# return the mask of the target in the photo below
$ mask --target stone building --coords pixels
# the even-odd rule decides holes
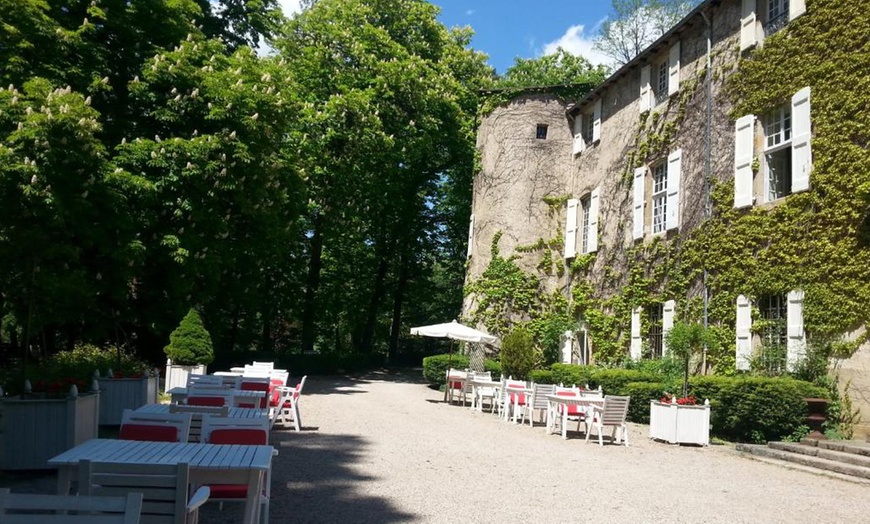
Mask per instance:
[[[729,366],[743,371],[758,366],[791,371],[804,359],[809,338],[804,327],[804,289],[802,285],[738,286],[719,280],[712,284],[697,257],[688,260],[686,246],[714,214],[714,190],[728,191],[728,206],[742,215],[775,210],[795,195],[813,193],[812,85],[799,85],[757,114],[735,115],[734,93],[729,93],[729,79],[739,70],[741,59],[751,57],[776,33],[787,34],[797,19],[812,16],[813,1],[795,0],[706,0],[643,52],[579,99],[567,99],[545,86],[515,93],[509,102],[493,109],[483,120],[477,136],[481,167],[475,181],[469,240],[464,316],[482,323],[478,309],[482,300],[471,285],[482,278],[493,259],[493,248],[525,272],[539,278],[541,296],[563,296],[575,326],[565,339],[564,361],[587,362],[600,359],[599,350],[606,344],[623,353],[606,355],[608,360],[652,358],[668,353],[663,336],[678,318],[720,325],[731,334],[727,350],[706,367]],[[870,360],[866,343],[842,367],[842,374],[852,379],[853,396],[862,397],[870,390],[870,380],[864,371]],[[595,318],[606,316],[611,327],[593,329],[591,311],[572,307],[582,286],[598,308]],[[540,312],[511,311],[523,321]],[[855,326],[846,336],[861,336],[864,327]],[[725,314],[708,316],[711,307]]]

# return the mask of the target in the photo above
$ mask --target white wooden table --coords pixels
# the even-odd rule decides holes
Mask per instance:
[[[580,406],[590,408],[594,406],[603,407],[604,403],[604,399],[589,395],[566,396],[560,395],[547,395],[548,406],[547,413],[547,424],[546,428],[548,433],[552,434],[555,427],[555,419],[557,412],[561,411],[561,431],[563,440],[567,438],[568,406]]]
[[[493,394],[491,402],[495,402],[495,395],[500,393],[497,391],[501,386],[501,382],[487,379],[473,379],[469,381],[466,379],[460,379],[464,382],[466,381],[470,383],[472,387],[472,404],[471,409],[482,412],[482,392],[490,388],[493,390]]]
[[[255,408],[242,408],[235,407],[229,408],[227,418],[251,419],[264,418],[268,417],[268,410]],[[148,404],[136,409],[135,413],[143,413],[166,414],[170,414],[170,406],[167,404]],[[190,413],[195,416],[202,414]]]
[[[264,391],[233,389],[226,389],[233,394],[234,402],[234,406],[244,403],[259,405],[261,399],[268,393]],[[172,403],[182,403],[187,399],[188,393],[188,388],[182,387],[176,387],[169,390]]]
[[[189,464],[191,484],[197,486],[207,484],[243,484],[248,486],[243,519],[243,524],[257,524],[259,519],[260,498],[264,479],[271,466],[272,456],[278,452],[270,445],[224,445],[134,441],[102,439],[92,439],[49,460],[48,465],[58,467],[58,493],[64,495],[69,494],[71,481],[77,473],[79,461],[86,460],[119,464]]]
[[[505,420],[510,420],[508,406],[513,396],[513,421],[515,424],[518,422],[519,396],[523,394],[525,402],[529,401],[529,396],[533,393],[533,389],[525,386],[514,385],[510,385],[505,387],[504,397],[505,407],[503,416]]]

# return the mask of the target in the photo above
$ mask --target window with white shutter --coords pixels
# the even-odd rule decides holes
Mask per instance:
[[[756,16],[756,0],[742,0],[741,24],[740,41],[740,50],[742,51],[750,48],[756,45],[757,41],[756,26],[757,17]]]
[[[666,190],[667,196],[666,229],[670,230],[679,228],[680,220],[680,190],[682,150],[678,149],[669,155],[667,167],[667,186]]]
[[[805,87],[796,93],[792,98],[791,104],[792,126],[791,165],[792,170],[791,177],[791,191],[796,192],[808,190],[810,186],[810,173],[812,164],[811,151],[811,126],[810,103],[810,87]]]
[[[601,137],[602,101],[600,98],[595,101],[593,108],[592,117],[592,141],[595,142],[599,141]]]
[[[474,225],[474,215],[472,214],[469,221],[468,243],[467,250],[467,258],[470,258],[472,255],[473,237]]]
[[[806,349],[803,316],[803,307],[804,293],[801,289],[787,293],[787,353],[786,364],[788,371],[794,371],[797,364],[805,358],[806,354]]]
[[[806,9],[806,4],[805,0],[790,0],[789,5],[789,19],[792,20],[805,13]]]
[[[750,207],[753,203],[753,175],[752,166],[754,158],[755,128],[755,115],[745,115],[737,120],[735,127],[735,161],[734,181],[735,185],[734,208]]]
[[[736,366],[738,370],[749,370],[752,353],[752,339],[751,328],[752,324],[751,315],[751,303],[748,298],[743,295],[738,295],[736,302]]]
[[[641,323],[640,316],[643,311],[641,307],[638,307],[632,311],[631,320],[631,328],[630,357],[634,360],[640,360],[642,352],[641,327]]]
[[[600,188],[595,188],[591,193],[589,198],[588,217],[585,221],[587,225],[586,240],[584,253],[589,253],[596,252],[598,247],[598,228],[600,200]]]
[[[676,43],[672,45],[669,51],[668,70],[669,77],[668,86],[668,94],[671,95],[679,91],[680,79],[680,62],[681,44],[679,40]]]
[[[635,169],[633,181],[633,239],[641,239],[644,235],[644,218],[645,180],[647,169],[646,167],[640,167]]]
[[[564,259],[573,258],[576,254],[577,225],[578,217],[578,199],[569,199],[567,202],[566,223],[565,227],[564,250]]]
[[[662,333],[663,337],[662,348],[662,356],[668,356],[667,337],[668,332],[673,328],[675,315],[675,301],[673,300],[664,301],[662,315]]]
[[[792,182],[792,155],[791,151],[792,135],[792,115],[790,105],[783,105],[766,114],[764,118],[765,142],[764,166],[765,178],[765,201],[770,202],[784,197],[791,194]]]
[[[639,104],[639,109],[640,113],[648,111],[652,108],[652,92],[650,83],[651,73],[651,67],[647,65],[641,68],[641,70]]]

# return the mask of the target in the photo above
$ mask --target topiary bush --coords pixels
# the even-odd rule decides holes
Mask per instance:
[[[165,354],[172,360],[173,364],[186,366],[203,365],[211,363],[214,358],[213,344],[210,335],[204,327],[201,316],[192,308],[181,321],[179,325],[170,335],[170,343],[164,349]]]
[[[469,367],[469,360],[467,356],[459,354],[441,354],[425,357],[423,360],[423,375],[429,384],[433,386],[439,387],[445,384],[446,380],[446,375],[448,368],[465,369]]]
[[[503,338],[500,359],[501,357],[502,374],[512,377],[519,380],[526,380],[530,372],[534,368],[535,360],[534,342],[531,332],[522,326],[517,326]]]

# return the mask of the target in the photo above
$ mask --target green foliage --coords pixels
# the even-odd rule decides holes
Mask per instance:
[[[484,364],[484,372],[490,372],[493,379],[497,380],[502,373],[502,367],[500,362],[496,360],[492,359],[485,359]]]
[[[595,43],[596,49],[611,57],[619,64],[627,63],[659,38],[673,26],[697,4],[700,0],[612,0],[613,13],[605,19]]]
[[[201,317],[195,309],[191,309],[170,336],[170,343],[163,349],[168,358],[172,360],[173,364],[189,366],[193,365],[208,364],[214,359],[213,347],[211,337],[203,324]]]
[[[447,371],[451,368],[460,369],[467,369],[469,365],[469,360],[466,355],[452,354],[443,354],[430,356],[423,359],[423,375],[427,382],[431,385],[440,387],[445,384]]]
[[[558,382],[554,379],[554,375],[553,371],[545,369],[536,369],[529,372],[528,378],[530,382],[541,384],[558,384]]]
[[[600,386],[604,394],[617,395],[624,395],[628,393],[627,384],[634,382],[660,382],[660,377],[650,373],[636,370],[613,368],[602,368],[596,369],[590,378],[589,387],[594,389]]]
[[[534,368],[535,362],[535,358],[532,334],[524,326],[520,325],[513,328],[502,340],[500,358],[502,370],[502,374],[521,380],[526,380],[530,371]]]
[[[693,356],[701,354],[705,348],[713,348],[717,341],[709,330],[701,324],[677,321],[664,337],[668,349],[676,359],[680,359],[683,363],[684,376],[682,390],[682,395],[686,397],[688,388],[690,360]]]
[[[621,395],[627,395],[631,397],[629,405],[628,420],[636,423],[645,424],[649,424],[650,418],[650,401],[660,399],[667,389],[664,383],[650,382],[630,382],[625,385]]]
[[[597,368],[590,366],[577,365],[571,364],[555,363],[549,368],[552,375],[553,384],[562,384],[566,386],[571,386],[586,387],[590,382],[592,376]]]

